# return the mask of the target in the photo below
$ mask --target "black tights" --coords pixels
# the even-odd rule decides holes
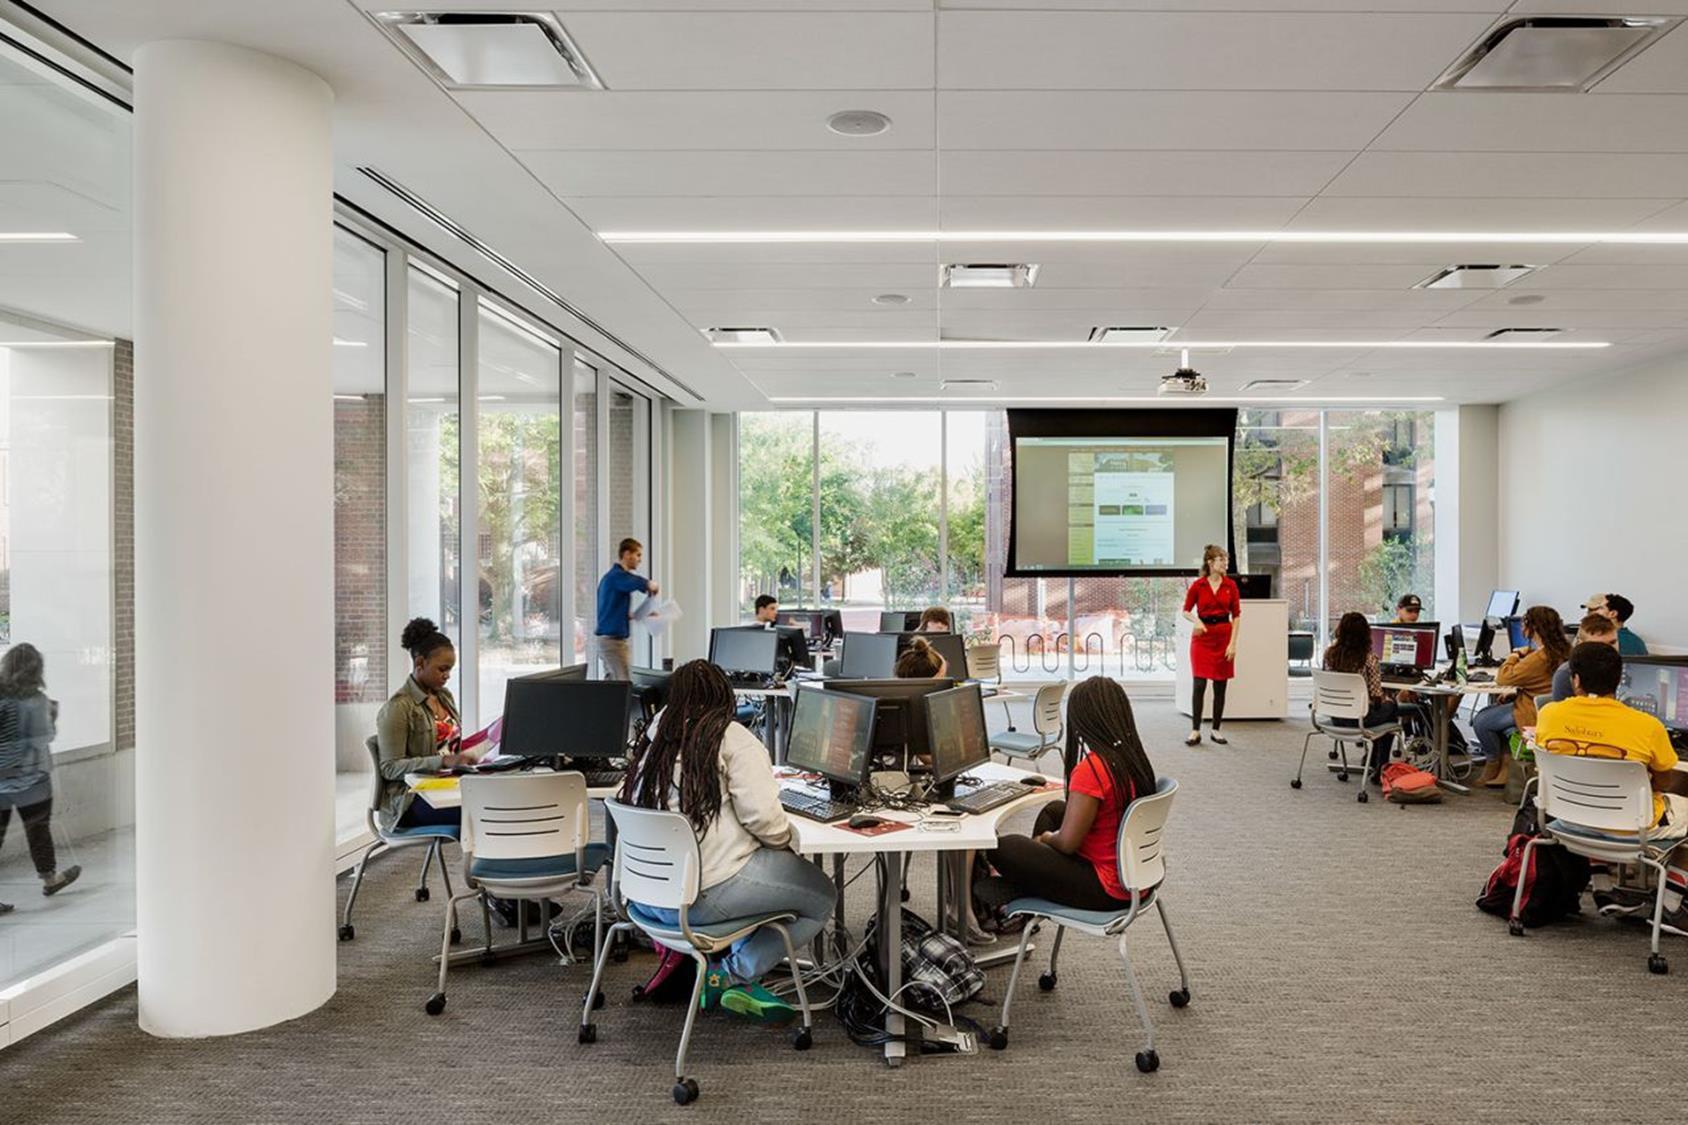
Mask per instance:
[[[56,869],[56,854],[50,830],[52,800],[50,796],[46,801],[22,807],[18,811],[22,821],[31,857],[38,874],[44,878],[53,875]],[[0,806],[0,845],[2,845],[10,822],[12,811],[11,807]]]
[[[1094,866],[1081,856],[1065,854],[1048,845],[1036,842],[1035,835],[1059,829],[1065,814],[1065,801],[1047,803],[1039,812],[1034,828],[1034,836],[1008,835],[1000,838],[997,847],[985,855],[1000,877],[979,881],[974,888],[975,897],[989,908],[999,908],[1016,897],[1034,895],[1062,904],[1088,910],[1113,910],[1119,908],[1122,900],[1114,898],[1103,886]]]
[[[1199,731],[1203,712],[1205,691],[1210,681],[1201,677],[1194,677],[1193,682],[1192,713],[1192,730]],[[1228,680],[1212,680],[1213,698],[1212,729],[1216,731],[1221,729]]]

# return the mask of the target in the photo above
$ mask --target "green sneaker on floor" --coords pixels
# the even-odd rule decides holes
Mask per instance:
[[[699,997],[699,1008],[703,1011],[712,1010],[720,1004],[724,994],[731,989],[731,978],[724,972],[717,970],[709,970],[705,975],[703,988]]]
[[[796,1012],[794,1008],[759,984],[748,984],[729,988],[720,996],[720,1006],[729,1011],[764,1023],[777,1024],[789,1023],[795,1018]]]

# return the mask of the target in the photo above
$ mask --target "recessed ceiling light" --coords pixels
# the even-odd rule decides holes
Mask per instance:
[[[1540,267],[1529,265],[1510,265],[1476,264],[1448,266],[1412,287],[1416,289],[1496,289],[1501,288],[1533,272]]]
[[[946,265],[941,270],[941,286],[953,288],[990,287],[997,288],[1028,288],[1034,286],[1039,267],[1035,264],[973,264],[963,263]]]
[[[1676,25],[1677,19],[1614,17],[1532,17],[1510,20],[1491,32],[1447,70],[1431,87],[1439,90],[1482,91],[1585,92],[1624,63],[1664,31]]]
[[[904,294],[896,293],[884,293],[871,298],[873,303],[884,306],[900,306],[909,303],[910,297]]]
[[[599,231],[599,239],[607,243],[686,244],[776,244],[1006,242],[1183,243],[1396,244],[1440,244],[1485,243],[1577,245],[1594,244],[1631,245],[1688,244],[1688,231],[1629,231],[1607,232],[1574,231],[1212,230],[884,230],[634,231]]]
[[[853,110],[836,113],[827,119],[827,128],[836,134],[854,137],[878,135],[888,131],[891,123],[890,118],[882,113],[870,110]]]
[[[1495,330],[1487,334],[1483,339],[1490,340],[1517,340],[1540,339],[1561,333],[1563,329],[1555,327],[1523,327],[1521,328],[1503,328]]]
[[[372,18],[406,54],[447,89],[553,88],[602,90],[604,85],[555,15],[548,12],[442,12],[395,11],[374,13]]]
[[[1522,294],[1508,299],[1508,304],[1514,306],[1527,306],[1541,303],[1547,298],[1542,294]]]
[[[783,342],[777,330],[767,327],[712,327],[704,330],[704,334],[710,338],[717,346],[764,346],[779,345]]]
[[[39,243],[72,242],[80,241],[77,236],[66,232],[0,232],[0,243]]]
[[[1088,339],[1093,342],[1154,341],[1164,340],[1174,329],[1163,326],[1098,326],[1091,329]]]
[[[1581,341],[1575,342],[1410,339],[1402,340],[1284,340],[1180,341],[1176,347],[1195,353],[1209,350],[1252,349],[1433,350],[1495,350],[1518,349],[1553,350],[1587,350],[1611,347],[1608,341]],[[1129,349],[1167,351],[1165,344],[1129,341],[1117,343],[1063,340],[973,340],[951,339],[896,341],[780,341],[717,342],[715,346],[724,349],[775,347],[785,350],[804,349],[858,350],[875,349],[908,350],[1040,350],[1063,349],[1115,350]]]

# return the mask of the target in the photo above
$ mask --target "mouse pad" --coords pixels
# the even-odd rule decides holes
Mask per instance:
[[[847,822],[840,822],[833,826],[858,835],[869,837],[882,835],[892,832],[909,829],[913,827],[911,823],[895,820],[886,820],[879,825],[868,828],[850,828]]]

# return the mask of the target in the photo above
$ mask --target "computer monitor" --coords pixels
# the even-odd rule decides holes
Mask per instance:
[[[1477,666],[1491,666],[1497,663],[1493,655],[1493,648],[1496,632],[1492,618],[1485,618],[1480,626],[1474,651],[1471,655],[1470,663]]]
[[[633,685],[625,681],[603,680],[597,681],[523,677],[507,683],[500,754],[532,758],[608,759],[625,757],[627,747],[627,722]]]
[[[836,610],[823,611],[825,625],[824,636],[825,643],[829,644],[843,637],[845,632],[841,612]]]
[[[980,688],[978,684],[964,684],[949,690],[929,694],[924,699],[928,732],[928,744],[932,752],[933,796],[942,799],[954,797],[954,781],[969,771],[990,761],[991,756]]]
[[[541,672],[531,673],[517,678],[525,680],[548,680],[581,681],[588,679],[588,664],[575,664]]]
[[[1485,617],[1503,619],[1515,615],[1519,604],[1519,590],[1501,590],[1497,589],[1492,591],[1488,606],[1485,612]]]
[[[894,677],[899,638],[898,634],[880,633],[844,633],[839,675],[846,679],[890,679]]]
[[[1673,741],[1678,741],[1681,735],[1688,732],[1688,657],[1631,656],[1623,658],[1623,674],[1617,692],[1617,698],[1629,706],[1658,718],[1673,733]]]
[[[821,774],[829,781],[835,795],[864,785],[869,777],[877,702],[875,698],[805,686],[798,691],[792,715],[785,763],[796,768]]]
[[[914,757],[927,757],[930,752],[924,699],[932,693],[947,690],[955,686],[954,679],[897,679],[855,680],[838,683],[838,690],[878,699],[874,730],[873,748],[878,753],[894,756],[904,764]]]
[[[911,647],[916,638],[922,639],[944,659],[949,677],[959,680],[968,678],[965,639],[959,635],[952,633],[914,633],[899,634],[898,656]]]
[[[666,705],[669,681],[673,672],[666,670],[634,667],[630,669],[632,697],[639,702],[647,721]]]
[[[1421,622],[1412,624],[1394,623],[1371,626],[1372,651],[1380,666],[1393,671],[1417,673],[1431,669],[1436,664],[1436,641],[1441,632],[1437,622]]]
[[[1509,616],[1504,619],[1508,632],[1509,647],[1514,650],[1523,650],[1529,648],[1529,642],[1524,633],[1523,620],[1522,616]]]
[[[711,629],[709,661],[729,673],[756,673],[771,677],[776,673],[778,647],[780,640],[779,633],[760,627],[736,627]]]
[[[801,627],[779,625],[774,628],[778,638],[776,646],[776,672],[783,677],[789,675],[795,670],[812,668],[808,636]]]
[[[1460,653],[1465,649],[1464,629],[1462,625],[1457,623],[1450,626],[1449,632],[1445,640],[1446,646],[1447,658],[1450,663],[1456,662]]]
[[[1254,600],[1270,599],[1271,595],[1271,574],[1231,574],[1238,587],[1240,598]]]
[[[825,615],[822,610],[780,610],[776,617],[777,624],[783,627],[793,627],[802,629],[806,639],[811,645],[819,645],[823,643],[825,634]]]
[[[882,633],[891,633],[912,632],[919,628],[920,611],[882,611],[879,616],[879,624],[878,631]]]

